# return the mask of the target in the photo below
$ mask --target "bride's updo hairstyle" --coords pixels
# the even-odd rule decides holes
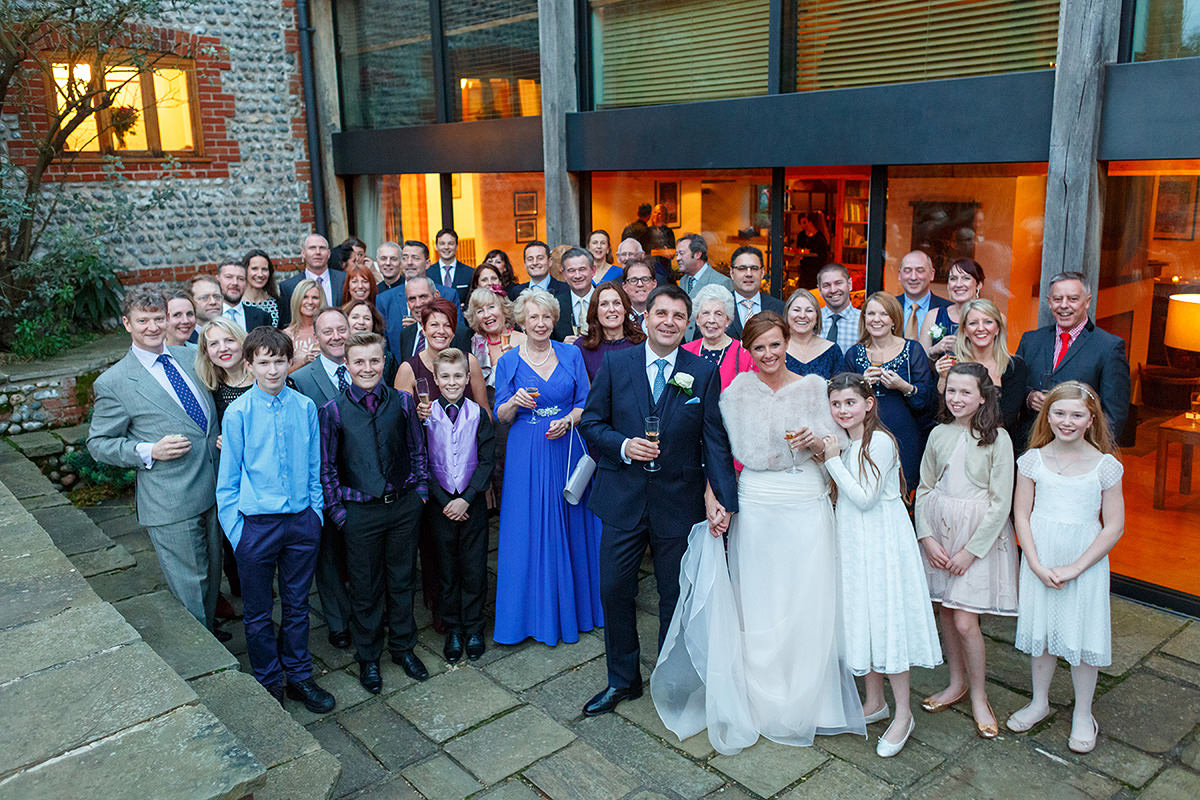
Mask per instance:
[[[864,418],[862,439],[859,454],[859,475],[865,477],[867,464],[877,480],[880,476],[880,470],[869,455],[869,444],[873,434],[879,432],[891,438],[899,453],[899,448],[894,436],[882,422],[878,413],[878,402],[870,383],[862,374],[851,372],[842,372],[833,376],[828,382],[828,396],[838,391],[849,390],[853,392],[865,401],[869,399],[873,401]],[[902,466],[900,466],[900,487],[906,486]]]
[[[772,311],[761,311],[750,318],[744,325],[741,340],[743,348],[749,350],[755,340],[772,329],[779,330],[785,342],[789,339],[790,333],[787,323],[781,315]]]

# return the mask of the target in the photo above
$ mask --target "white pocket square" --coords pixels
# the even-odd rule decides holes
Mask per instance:
[[[686,405],[696,404],[701,402],[701,397],[694,397],[683,403]]]

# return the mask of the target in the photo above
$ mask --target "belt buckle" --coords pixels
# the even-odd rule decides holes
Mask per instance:
[[[393,492],[386,493],[380,498],[383,503],[388,504],[394,503],[398,498],[398,493],[393,491]]]

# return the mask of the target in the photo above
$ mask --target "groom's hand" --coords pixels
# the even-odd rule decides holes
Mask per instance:
[[[715,496],[710,493],[706,493],[705,501],[707,520],[710,527],[710,531],[713,536],[718,536],[725,533],[729,526],[732,517]]]
[[[648,462],[658,457],[660,453],[659,445],[644,438],[640,438],[635,437],[629,439],[625,449],[626,456],[632,460]]]

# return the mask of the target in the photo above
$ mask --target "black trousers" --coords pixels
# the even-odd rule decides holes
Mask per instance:
[[[413,489],[403,492],[395,502],[387,504],[381,502],[363,503],[345,502],[347,513],[344,533],[352,612],[350,626],[358,660],[363,662],[378,661],[383,650],[385,610],[387,619],[389,649],[394,655],[412,649],[416,641],[416,627],[413,614],[414,579],[421,500]]]
[[[644,517],[632,530],[621,529],[605,524],[602,529],[600,548],[600,591],[605,620],[604,632],[609,685],[618,688],[640,685],[639,648],[636,619],[636,597],[638,589],[638,572],[647,544],[651,547],[659,600],[659,619],[658,644],[660,651],[679,596],[679,576],[681,561],[687,547],[687,536],[657,536],[650,526],[648,517]]]
[[[481,493],[469,504],[467,521],[459,522],[449,520],[439,508],[432,508],[431,524],[439,569],[442,619],[448,630],[459,630],[466,636],[482,634],[484,623],[484,601],[487,590],[487,527],[488,517],[485,496]]]

